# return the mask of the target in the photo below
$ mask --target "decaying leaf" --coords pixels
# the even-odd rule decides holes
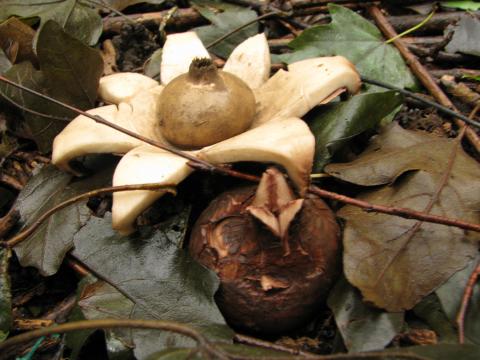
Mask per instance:
[[[125,311],[131,318],[169,320],[187,323],[199,329],[207,338],[224,341],[230,339],[231,333],[212,298],[218,286],[218,280],[214,274],[199,265],[178,246],[184,239],[189,212],[185,209],[179,214],[165,221],[154,233],[127,237],[119,235],[111,227],[111,219],[107,216],[103,219],[93,218],[75,235],[75,249],[72,254],[96,273],[105,278],[132,301],[135,306],[131,312]],[[177,334],[147,330],[134,330],[131,335],[135,346],[135,356],[139,359],[144,359],[154,353],[170,347],[194,347],[193,341]],[[124,312],[116,312],[116,316]]]
[[[328,299],[328,306],[333,312],[337,326],[342,336],[343,341],[345,345],[350,352],[370,351],[383,349],[402,329],[404,322],[404,312],[390,313],[374,308],[363,303],[361,296],[357,289],[353,288],[343,277],[332,290]]]
[[[48,20],[52,20],[60,24],[65,31],[70,35],[90,45],[95,45],[102,32],[102,21],[96,10],[87,2],[71,0],[47,1],[43,0],[2,0],[0,8],[0,22],[14,16],[18,16],[22,18],[32,18],[36,17],[40,18],[41,26],[44,26]]]
[[[373,129],[384,119],[391,114],[396,112],[402,102],[402,98],[398,93],[389,91],[387,92],[379,92],[360,94],[353,97],[344,102],[327,104],[313,111],[307,120],[310,128],[315,137],[315,150],[314,171],[321,171],[326,164],[330,162],[332,155],[355,136],[369,129]]]
[[[18,63],[22,61],[30,61],[36,64],[36,56],[33,51],[32,45],[35,32],[32,28],[17,18],[13,17],[0,24],[0,46],[6,53],[12,63]]]
[[[476,241],[480,240],[480,234],[448,226],[428,223],[375,213],[368,213],[356,207],[346,206],[337,214],[346,220],[344,236],[344,270],[349,282],[360,289],[365,300],[389,311],[399,311],[411,308],[425,296],[434,290],[456,272],[464,268],[477,252]],[[361,194],[359,198],[370,203],[402,207],[477,223],[480,219],[480,166],[466,154],[456,140],[439,138],[425,133],[404,130],[399,125],[393,124],[382,132],[359,158],[350,163],[328,165],[325,170],[333,176],[358,185],[370,186],[387,185]],[[443,179],[450,163],[452,169],[442,187]]]
[[[330,3],[328,7],[333,21],[327,25],[314,26],[306,30],[288,45],[294,50],[291,54],[280,55],[280,60],[290,63],[304,59],[319,56],[342,55],[351,61],[362,75],[376,79],[402,87],[414,87],[414,79],[396,48],[390,44],[386,44],[380,32],[377,27],[356,13],[344,7]]]
[[[195,8],[200,12],[202,16],[208,19],[212,24],[193,29],[205,45],[209,44],[222,36],[257,17],[256,12],[247,8],[230,4],[224,2],[213,0],[194,0],[192,2]],[[218,56],[223,58],[227,58],[236,46],[249,37],[258,34],[258,24],[255,23],[237,32],[209,50]]]
[[[96,99],[98,83],[103,70],[103,64],[102,59],[98,51],[89,47],[65,33],[58,24],[49,20],[43,27],[38,36],[37,45],[37,51],[40,70],[36,70],[30,63],[26,62],[12,66],[5,75],[10,79],[18,83],[51,96],[83,110],[92,108]],[[74,113],[37,97],[1,83],[0,91],[24,108],[52,116],[74,118]],[[41,150],[46,152],[51,148],[52,140],[65,126],[66,122],[53,118],[45,117],[26,112],[25,117],[34,139]]]
[[[85,225],[91,214],[85,201],[78,202],[55,213],[33,234],[14,248],[16,254],[22,266],[34,266],[43,274],[48,276],[54,274],[60,266],[67,251],[73,247],[73,237],[80,228]],[[72,176],[59,170],[53,166],[47,166],[31,179],[19,195],[14,206],[19,211],[24,228],[30,225],[48,210],[61,202],[80,194],[107,185],[110,181],[113,169],[107,166],[104,170],[91,177],[71,182]]]
[[[157,4],[161,4],[165,2],[165,0],[102,0],[101,4],[104,4],[109,7],[118,10],[122,10],[130,6],[141,3]]]
[[[471,55],[480,56],[480,45],[478,40],[480,37],[480,20],[476,16],[465,13],[467,14],[463,15],[458,23],[454,28],[452,38],[445,48],[446,51],[452,53],[459,52]]]

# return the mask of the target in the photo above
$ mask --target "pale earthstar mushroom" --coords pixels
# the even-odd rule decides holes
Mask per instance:
[[[354,93],[360,88],[360,78],[353,65],[341,56],[308,59],[289,65],[288,71],[280,70],[269,79],[270,67],[270,53],[265,34],[258,34],[241,43],[232,53],[225,65],[223,70],[239,77],[254,91],[256,106],[256,113],[249,129],[240,134],[203,148],[189,151],[187,153],[214,164],[248,161],[279,164],[284,168],[301,195],[306,191],[314,156],[315,140],[306,123],[300,118],[315,106],[329,101],[345,90]],[[73,158],[94,153],[120,153],[125,154],[118,164],[113,177],[113,186],[152,183],[178,184],[194,170],[187,165],[188,160],[164,150],[146,144],[139,140],[83,116],[78,116],[54,139],[52,162],[62,169],[75,172],[68,164]],[[98,115],[115,124],[168,145],[162,133],[157,113],[164,86],[178,76],[187,72],[193,58],[206,58],[210,56],[194,32],[169,35],[162,51],[161,74],[161,84],[151,78],[135,73],[118,73],[100,78],[99,95],[104,102],[113,104],[88,110],[89,114]],[[121,233],[128,234],[135,230],[134,222],[141,213],[165,193],[165,191],[138,190],[113,193],[112,218],[112,227]]]

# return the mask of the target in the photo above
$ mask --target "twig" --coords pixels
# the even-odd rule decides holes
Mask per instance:
[[[46,212],[33,223],[23,231],[7,241],[1,242],[0,245],[7,248],[12,248],[32,234],[43,222],[56,212],[79,201],[110,192],[116,192],[136,190],[162,190],[175,193],[174,185],[170,185],[154,183],[149,184],[129,185],[116,186],[108,187],[90,191],[71,198],[57,205]]]
[[[425,25],[432,17],[435,13],[434,9],[428,16],[419,23],[416,25],[389,39],[384,42],[387,44],[389,44],[400,38],[401,38],[410,33],[413,32],[418,29]]]
[[[470,276],[464,290],[464,293],[462,299],[461,306],[456,318],[456,322],[458,327],[458,335],[459,343],[462,344],[464,343],[465,335],[464,324],[465,320],[465,316],[468,306],[468,304],[473,293],[474,287],[480,274],[480,265],[479,263]]]
[[[388,84],[370,78],[362,77],[363,82],[389,89],[394,90],[414,99],[424,103],[435,108],[441,112],[452,117],[461,119],[465,122],[469,124],[480,128],[480,122],[473,120],[466,116],[456,111],[450,109],[435,102],[429,100],[425,98],[407,90]]]
[[[453,104],[437,84],[428,71],[408,49],[402,40],[403,39],[396,39],[394,43],[410,67],[412,71],[427,89],[441,105],[456,110]],[[368,10],[380,29],[388,39],[395,37],[397,33],[377,6],[372,6]],[[478,152],[480,152],[480,137],[470,128],[466,128],[466,135],[468,139]],[[460,127],[466,126],[462,120],[455,119],[456,124]]]
[[[413,219],[456,227],[477,232],[480,232],[480,224],[469,223],[462,220],[448,218],[436,215],[427,214],[410,209],[393,206],[394,207],[372,204],[365,201],[321,189],[315,186],[310,186],[309,191],[323,198],[327,198],[333,200],[359,207],[368,212],[375,212],[398,216],[408,219]]]
[[[18,211],[12,208],[6,215],[1,218],[0,219],[0,238],[1,238],[9,232],[18,221],[20,217]]]
[[[466,13],[462,11],[456,11],[454,12],[442,12],[435,14],[429,22],[425,26],[420,29],[420,32],[425,33],[434,33],[432,32],[442,33],[447,26],[459,20]],[[424,17],[424,15],[404,15],[400,16],[389,16],[388,21],[398,32],[402,32],[413,26],[421,21]],[[480,15],[479,11],[472,12],[477,16]]]
[[[3,183],[14,189],[18,191],[21,191],[23,188],[25,186],[12,176],[5,173],[0,173],[0,183]]]
[[[199,347],[203,349],[208,355],[212,356],[216,359],[228,360],[228,356],[208,342],[204,336],[196,330],[187,325],[171,321],[151,320],[123,319],[99,319],[97,320],[75,321],[48,328],[39,329],[28,332],[9,338],[0,344],[0,352],[6,349],[40,337],[60,333],[66,333],[81,330],[100,329],[128,328],[162,330],[173,332],[189,337],[196,341]]]
[[[164,10],[164,11],[141,14],[135,14],[105,18],[103,24],[103,32],[112,32],[119,33],[126,22],[131,22],[140,23],[144,25],[148,25],[148,23],[153,23],[156,25],[160,25],[169,14],[171,10]],[[178,9],[171,17],[167,25],[175,25],[179,27],[190,27],[202,25],[209,23],[193,8],[187,8],[183,9]]]

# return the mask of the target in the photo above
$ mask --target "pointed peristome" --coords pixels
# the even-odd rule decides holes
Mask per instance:
[[[288,241],[288,231],[292,222],[303,206],[303,199],[296,199],[285,178],[281,172],[274,168],[269,168],[263,175],[251,205],[246,208],[246,211],[269,229],[271,233],[281,239],[286,254],[290,254],[290,249]]]

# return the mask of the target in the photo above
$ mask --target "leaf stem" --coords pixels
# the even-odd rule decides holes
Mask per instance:
[[[20,233],[8,240],[0,243],[2,247],[11,248],[15,246],[35,232],[36,229],[47,219],[56,212],[79,201],[110,192],[116,192],[138,190],[161,190],[173,193],[176,193],[175,185],[170,185],[154,183],[148,183],[150,184],[129,185],[115,186],[102,188],[90,191],[71,198],[57,205],[46,212],[33,223]]]
[[[428,22],[432,17],[435,13],[436,9],[434,9],[426,18],[416,25],[393,37],[384,42],[386,43],[384,44],[389,44],[400,38],[405,36],[411,33],[420,28]]]

